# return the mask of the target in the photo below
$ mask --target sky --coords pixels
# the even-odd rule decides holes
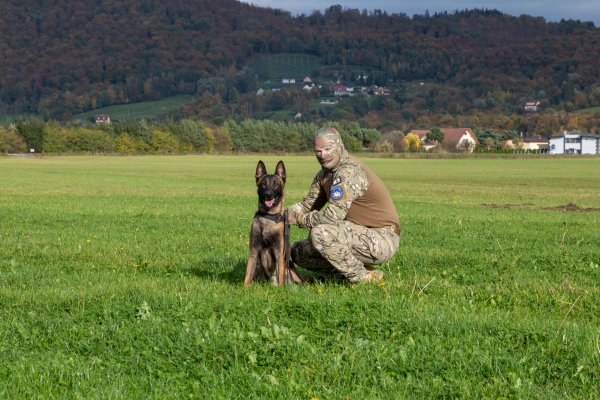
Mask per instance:
[[[242,1],[262,7],[278,8],[289,11],[294,15],[301,14],[309,14],[316,10],[322,11],[332,5],[339,4],[346,8],[371,11],[375,9],[385,10],[389,13],[404,13],[411,17],[416,14],[424,14],[427,9],[430,14],[446,11],[451,13],[457,10],[474,9],[495,9],[507,14],[517,16],[526,14],[537,17],[543,17],[549,22],[557,22],[563,19],[570,19],[594,22],[596,27],[600,27],[600,1],[596,0],[498,0],[491,1],[439,0],[336,0],[244,0]]]

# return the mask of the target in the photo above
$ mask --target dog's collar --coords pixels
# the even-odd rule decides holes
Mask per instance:
[[[259,216],[267,219],[277,223],[287,220],[285,214],[270,214],[259,211],[257,211],[255,215],[255,217]]]

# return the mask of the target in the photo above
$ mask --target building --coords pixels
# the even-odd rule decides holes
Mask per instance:
[[[373,94],[377,96],[389,96],[390,94],[390,90],[387,88],[383,87],[379,87],[375,86],[372,90]]]
[[[519,140],[514,140],[510,139],[502,142],[501,144],[503,149],[535,150],[543,151],[547,150],[549,145],[549,141],[547,138],[540,136],[533,136],[529,137],[525,137]]]
[[[462,151],[467,151],[472,152],[475,147],[479,146],[480,143],[471,128],[439,128],[444,137],[443,144],[444,148]],[[439,146],[439,143],[432,143],[427,140],[427,135],[431,130],[412,130],[412,133],[418,136],[423,143],[426,150]]]
[[[541,106],[540,101],[527,101],[524,105],[524,111],[529,112],[537,112],[541,110]]]
[[[95,117],[95,123],[98,124],[105,123],[109,124],[111,123],[111,119],[109,115],[105,114],[100,114]]]
[[[561,135],[552,137],[549,140],[549,154],[591,154],[600,155],[600,135],[594,134],[575,132],[565,132]]]
[[[350,95],[352,91],[350,87],[343,85],[335,85],[334,84],[333,89],[334,96],[341,97]]]

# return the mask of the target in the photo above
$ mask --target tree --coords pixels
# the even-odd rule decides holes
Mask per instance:
[[[36,152],[43,152],[44,148],[45,126],[44,121],[39,118],[34,117],[29,119],[19,118],[16,124],[17,131],[24,139],[28,147]]]
[[[433,127],[427,134],[427,140],[430,141],[435,141],[441,144],[442,143],[444,139],[444,135],[442,131],[437,127]]]
[[[4,127],[0,126],[0,152],[5,153],[23,153],[27,151],[27,146],[25,142],[21,136],[17,133],[15,127]]]
[[[405,137],[403,140],[403,148],[405,151],[409,151],[414,152],[419,150],[419,149],[422,145],[420,140],[418,136],[411,132],[409,132]]]
[[[179,151],[180,145],[178,139],[173,135],[167,132],[157,129],[153,129],[151,136],[151,142],[152,150],[157,153],[174,153]]]

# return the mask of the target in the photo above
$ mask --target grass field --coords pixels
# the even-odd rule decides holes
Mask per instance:
[[[160,114],[170,110],[170,109],[180,107],[192,100],[192,95],[177,95],[158,100],[119,105],[104,107],[73,116],[77,119],[85,121],[93,119],[99,114],[109,114],[112,120],[136,120],[144,118],[151,119],[156,117]]]
[[[346,285],[333,283],[281,288],[263,285],[241,288],[250,222],[256,207],[254,171],[259,155],[245,156],[94,157],[0,158],[0,398],[283,399],[515,398],[540,399],[600,399],[600,166],[599,158],[418,160],[363,158],[389,186],[402,221],[402,244],[398,255],[382,268],[386,271],[385,284]],[[288,204],[301,199],[318,167],[312,156],[283,156],[288,170]],[[270,172],[280,157],[262,156]],[[293,227],[292,240],[301,239],[307,232]]]
[[[313,74],[313,72],[321,69],[322,63],[320,57],[301,54],[281,54],[279,55],[273,55],[259,56],[250,61],[248,66],[258,73],[260,76],[264,76],[273,79],[279,80],[283,78],[293,78],[300,79]]]

